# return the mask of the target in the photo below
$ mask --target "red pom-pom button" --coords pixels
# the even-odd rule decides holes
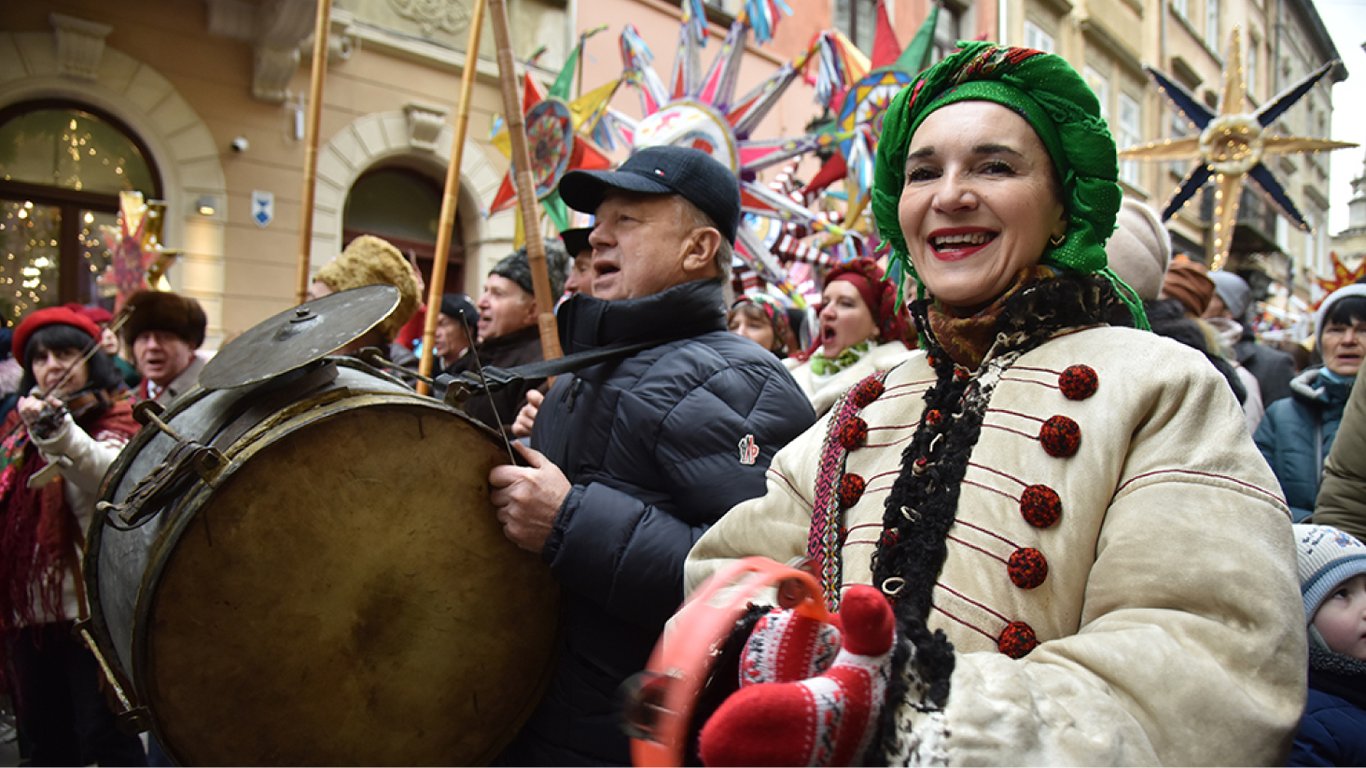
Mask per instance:
[[[879,539],[879,546],[886,548],[892,547],[899,541],[900,535],[896,529],[885,529]]]
[[[1064,396],[1071,400],[1083,400],[1090,397],[1096,392],[1098,385],[1098,376],[1095,370],[1089,366],[1082,364],[1068,366],[1059,376],[1059,386]]]
[[[851,507],[859,501],[865,490],[866,484],[864,479],[859,475],[852,473],[846,473],[839,482],[838,491],[839,500],[842,507],[846,508]]]
[[[1081,438],[1080,426],[1068,416],[1056,415],[1047,420],[1040,428],[1039,439],[1045,451],[1050,455],[1056,457],[1070,457],[1077,452]]]
[[[1024,622],[1015,621],[1009,623],[998,638],[998,650],[1012,659],[1019,659],[1031,652],[1039,643],[1034,630]]]
[[[1032,548],[1019,548],[1008,558],[1008,574],[1013,584],[1022,589],[1032,589],[1038,587],[1046,578],[1048,571],[1048,566],[1046,558],[1039,550]]]
[[[864,379],[855,386],[850,396],[852,403],[859,409],[865,408],[883,394],[885,390],[885,384],[874,375]]]
[[[937,409],[929,409],[925,415],[925,421],[928,426],[937,426],[942,420],[942,412]]]
[[[1024,519],[1032,526],[1039,528],[1047,528],[1057,524],[1061,514],[1061,503],[1060,498],[1056,491],[1045,485],[1036,484],[1025,487],[1020,499],[1020,511]]]
[[[841,424],[839,430],[839,443],[847,451],[856,449],[865,445],[868,437],[868,426],[865,420],[858,416],[853,416]]]

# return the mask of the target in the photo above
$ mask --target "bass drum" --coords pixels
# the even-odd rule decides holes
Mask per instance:
[[[86,580],[91,606],[90,634],[130,711],[127,716],[148,726],[171,758],[183,764],[475,764],[490,761],[510,740],[538,702],[548,676],[555,631],[557,593],[546,566],[505,539],[487,498],[489,468],[508,461],[505,444],[491,431],[436,400],[413,393],[397,381],[347,357],[327,359],[254,387],[190,393],[133,439],[107,474],[86,557]]]

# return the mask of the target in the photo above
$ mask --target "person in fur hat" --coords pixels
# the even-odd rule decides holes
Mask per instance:
[[[1294,525],[1297,560],[1309,646],[1309,683],[1307,704],[1296,734],[1288,766],[1366,766],[1366,545],[1343,531],[1323,525]]]
[[[307,299],[312,300],[338,292],[370,285],[386,284],[394,286],[399,292],[399,304],[387,317],[365,334],[338,350],[336,354],[353,354],[366,347],[379,347],[388,359],[404,367],[417,368],[417,357],[410,349],[394,343],[400,330],[419,309],[421,291],[418,274],[397,248],[383,239],[370,235],[361,235],[350,242],[340,255],[319,269],[307,293]]]
[[[195,386],[206,359],[196,354],[205,339],[206,316],[198,300],[171,292],[146,290],[138,292],[127,300],[132,312],[121,330],[125,345],[132,351],[135,365],[143,379],[134,392],[135,402],[151,399],[166,405]]]

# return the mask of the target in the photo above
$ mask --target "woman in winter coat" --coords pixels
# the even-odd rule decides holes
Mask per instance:
[[[910,306],[926,352],[856,383],[816,425],[776,454],[765,496],[737,505],[698,541],[685,564],[689,588],[741,557],[760,555],[781,563],[806,558],[828,609],[840,611],[844,651],[813,655],[795,612],[775,611],[750,636],[739,689],[723,702],[701,730],[701,758],[714,764],[915,764],[994,765],[1272,764],[1281,761],[1305,700],[1305,643],[1289,516],[1224,378],[1195,350],[1148,332],[1140,301],[1106,266],[1105,244],[1120,204],[1116,151],[1093,92],[1064,59],[1035,50],[964,41],[961,49],[924,72],[890,103],[878,144],[872,208],[891,250],[889,273],[915,276],[921,293]],[[813,659],[811,678],[792,681],[785,660]],[[1122,303],[1138,328],[1109,326],[1105,320]],[[891,616],[892,630],[870,605],[878,599]]]
[[[898,306],[896,288],[885,280],[883,271],[872,259],[860,258],[833,268],[826,277],[818,319],[818,329],[811,349],[784,360],[798,384],[811,400],[817,415],[825,413],[840,395],[869,374],[889,369],[912,355],[914,350],[906,308]]]
[[[23,366],[22,397],[4,422],[0,458],[0,623],[3,627],[4,674],[15,709],[21,760],[30,765],[145,765],[141,740],[119,730],[103,696],[97,660],[73,633],[73,622],[88,615],[81,571],[82,550],[104,472],[139,426],[133,419],[121,376],[107,354],[96,349],[87,361],[81,359],[102,333],[88,317],[67,307],[53,307],[32,312],[14,332],[14,355]]]
[[[1313,511],[1323,473],[1325,460],[1332,446],[1358,371],[1366,354],[1366,285],[1354,284],[1336,290],[1324,299],[1316,315],[1317,343],[1323,362],[1322,366],[1306,370],[1291,380],[1291,397],[1272,402],[1254,436],[1257,446],[1273,469],[1297,522],[1305,521]]]

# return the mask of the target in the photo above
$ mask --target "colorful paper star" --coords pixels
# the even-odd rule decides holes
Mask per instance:
[[[1219,109],[1215,114],[1197,101],[1187,90],[1151,67],[1144,67],[1173,106],[1200,131],[1199,135],[1153,142],[1120,151],[1119,157],[1155,160],[1197,159],[1201,162],[1189,172],[1162,213],[1163,221],[1170,219],[1212,176],[1216,184],[1213,232],[1208,261],[1211,270],[1221,269],[1227,257],[1245,179],[1275,208],[1304,232],[1311,229],[1284,189],[1263,163],[1265,156],[1353,147],[1353,143],[1305,137],[1271,135],[1266,129],[1312,88],[1337,62],[1324,64],[1253,112],[1248,112],[1239,27],[1231,31]]]
[[[1344,262],[1340,260],[1336,252],[1330,252],[1330,258],[1333,270],[1332,276],[1328,278],[1315,277],[1315,282],[1325,292],[1315,305],[1315,310],[1331,292],[1366,278],[1366,258],[1362,259],[1354,270],[1349,268]]]

